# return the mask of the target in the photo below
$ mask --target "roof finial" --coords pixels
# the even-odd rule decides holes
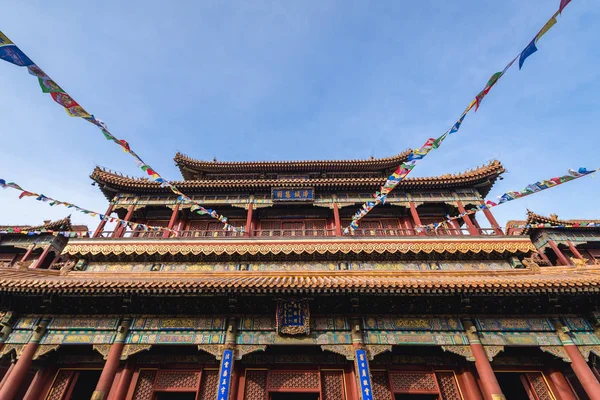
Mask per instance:
[[[550,214],[550,218],[555,221],[559,220],[558,219],[558,215],[553,213],[554,214]]]

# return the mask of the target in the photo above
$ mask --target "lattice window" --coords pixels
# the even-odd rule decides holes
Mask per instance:
[[[381,220],[381,224],[386,236],[392,236],[401,235],[401,225],[399,219],[395,218],[387,218]]]
[[[453,372],[436,372],[436,376],[439,384],[440,391],[442,396],[442,400],[461,400],[461,396],[459,391],[455,377]]]
[[[287,237],[302,236],[303,234],[303,223],[301,222],[283,222],[282,224],[282,228],[283,232],[282,236]]]
[[[305,371],[272,371],[269,373],[268,386],[268,390],[291,389],[313,389],[318,390],[320,386],[319,383],[319,372]]]
[[[407,393],[410,392],[419,392],[438,393],[438,387],[434,375],[429,373],[391,373],[390,375],[392,391],[397,392]]]
[[[387,372],[372,372],[372,380],[373,400],[393,400],[392,394],[390,390],[388,376]]]
[[[267,400],[267,370],[246,370],[245,391],[245,400]]]
[[[531,373],[526,373],[525,375],[530,384],[532,389],[535,393],[539,400],[555,400],[551,393],[549,388],[543,376],[540,372],[533,372]]]
[[[202,373],[200,392],[198,399],[201,400],[214,400],[217,389],[219,376],[219,371],[215,370],[204,370]]]
[[[280,228],[281,226],[280,221],[261,221],[260,226],[260,236],[280,236],[281,234]]]
[[[305,236],[327,236],[327,220],[306,220],[305,223]]]
[[[203,236],[205,235],[208,228],[208,221],[191,221],[188,230],[194,232],[189,232],[188,236],[194,237],[198,237]]]
[[[189,389],[193,390],[197,389],[200,379],[200,372],[188,371],[164,371],[159,372],[154,385],[154,390],[169,389]]]
[[[322,400],[345,400],[344,381],[343,371],[321,371],[322,385]]]
[[[60,370],[56,376],[52,386],[51,390],[46,398],[48,400],[61,400],[65,394],[67,390],[75,371],[69,370]]]
[[[153,383],[157,372],[154,370],[142,370],[139,375],[136,387],[132,400],[151,400],[153,395]]]

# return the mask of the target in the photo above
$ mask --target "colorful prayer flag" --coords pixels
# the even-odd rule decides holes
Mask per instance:
[[[533,54],[537,51],[537,47],[535,45],[535,37],[522,52],[520,55],[519,60],[519,71],[524,63],[524,62],[529,56]]]

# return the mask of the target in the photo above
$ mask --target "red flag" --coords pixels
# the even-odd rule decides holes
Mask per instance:
[[[559,13],[562,13],[562,10],[569,4],[571,0],[561,0],[560,3],[559,9]]]
[[[22,199],[23,197],[30,196],[36,197],[38,195],[27,191],[23,191],[19,196],[19,199]]]

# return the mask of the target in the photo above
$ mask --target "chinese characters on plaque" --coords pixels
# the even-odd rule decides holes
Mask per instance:
[[[314,188],[272,188],[272,201],[282,202],[291,201],[289,202],[300,201],[314,201]]]

